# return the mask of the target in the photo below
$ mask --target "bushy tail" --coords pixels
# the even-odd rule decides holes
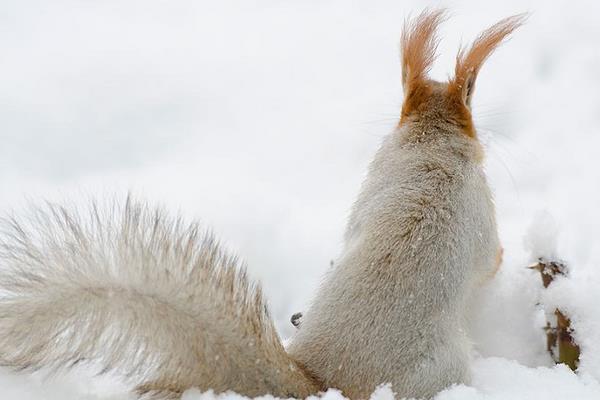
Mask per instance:
[[[48,205],[31,213],[29,219],[5,218],[0,225],[0,364],[18,369],[67,368],[82,362],[93,361],[107,371],[115,371],[130,379],[140,393],[152,393],[171,398],[191,386],[218,391],[232,390],[250,397],[269,393],[283,397],[304,397],[319,390],[314,382],[286,353],[275,330],[259,288],[251,284],[236,258],[226,254],[209,234],[202,233],[196,224],[188,224],[128,199],[124,205],[113,204],[107,207],[90,206],[86,211],[70,211],[60,206]]]

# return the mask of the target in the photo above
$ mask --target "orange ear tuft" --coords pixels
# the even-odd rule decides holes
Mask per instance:
[[[456,87],[462,94],[462,98],[466,105],[469,105],[475,82],[479,70],[484,62],[491,54],[511,33],[525,22],[527,14],[520,14],[502,20],[481,33],[474,42],[468,51],[464,48],[460,49],[456,59],[455,78],[449,83]]]
[[[437,48],[438,42],[436,35],[436,31],[439,25],[445,18],[445,10],[433,10],[435,11],[424,10],[419,16],[409,21],[405,22],[401,39],[402,65],[402,82],[406,92],[410,88],[420,81],[426,79],[426,75],[436,57],[435,53]]]

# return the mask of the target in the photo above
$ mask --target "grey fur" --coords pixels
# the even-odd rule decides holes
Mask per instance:
[[[349,398],[367,398],[377,385],[390,382],[399,397],[430,397],[451,384],[469,381],[469,342],[464,331],[466,304],[474,285],[493,275],[500,246],[496,232],[494,206],[481,164],[481,148],[479,143],[465,135],[452,123],[429,119],[403,125],[386,138],[372,163],[350,218],[345,235],[345,245],[341,255],[321,286],[309,310],[303,314],[302,328],[297,331],[288,351],[308,369],[322,379],[326,387],[340,387]]]

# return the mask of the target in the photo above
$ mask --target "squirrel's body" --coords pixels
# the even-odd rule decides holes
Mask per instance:
[[[309,311],[304,314],[301,327],[289,348],[290,353],[323,380],[326,386],[342,388],[347,396],[354,399],[367,398],[379,384],[390,383],[398,397],[415,395],[432,396],[452,382],[468,382],[468,341],[463,330],[467,298],[475,282],[493,274],[499,247],[490,192],[480,165],[476,160],[481,149],[475,141],[434,127],[422,126],[427,137],[410,137],[410,133],[400,128],[386,139],[371,165],[369,173],[349,221],[342,254],[322,285]]]
[[[194,386],[202,390],[233,391],[248,396],[306,397],[333,386],[354,400],[367,398],[377,385],[389,383],[399,396],[427,398],[453,383],[469,382],[469,341],[463,328],[473,287],[492,275],[499,264],[500,246],[497,235],[494,208],[482,166],[483,152],[471,120],[470,102],[477,71],[496,46],[521,23],[520,17],[507,18],[482,33],[470,49],[459,53],[454,77],[444,84],[430,80],[426,74],[435,57],[435,30],[443,18],[443,12],[425,12],[406,26],[402,39],[402,79],[405,95],[399,126],[385,139],[372,164],[349,221],[342,254],[325,279],[286,353],[276,332],[258,288],[250,283],[235,258],[224,253],[210,236],[202,235],[195,224],[188,225],[134,202],[103,208],[94,207],[83,213],[54,206],[35,211],[29,220],[9,218],[0,223],[0,364],[20,369],[65,368],[88,360],[128,377],[138,391],[169,399]]]

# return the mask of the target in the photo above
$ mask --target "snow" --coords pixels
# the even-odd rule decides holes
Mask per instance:
[[[0,143],[0,211],[19,209],[25,200],[66,199],[73,202],[131,192],[203,222],[248,262],[249,272],[263,283],[280,333],[287,338],[294,332],[288,317],[306,307],[317,284],[339,250],[344,223],[368,163],[383,136],[395,125],[401,100],[398,45],[403,18],[424,8],[424,1],[259,1],[249,2],[226,0],[218,2],[139,0],[93,2],[29,0],[0,2]],[[597,153],[600,143],[600,54],[597,50],[600,6],[597,2],[541,1],[478,2],[474,1],[426,2],[449,7],[452,17],[442,28],[441,54],[431,74],[441,80],[451,73],[458,45],[473,39],[479,31],[503,17],[531,10],[528,24],[490,58],[480,73],[474,99],[475,122],[487,150],[487,171],[496,199],[500,232],[505,251],[503,269],[474,299],[470,328],[476,352],[471,386],[450,387],[435,399],[600,399],[600,207],[600,162]],[[0,371],[0,386],[4,399],[128,399],[124,387],[114,379],[85,376],[85,370],[66,376],[29,375]],[[577,376],[563,366],[554,366],[545,349],[544,318],[558,307],[570,316],[582,354]],[[564,261],[571,272],[543,290],[538,273],[524,268],[540,256]],[[238,395],[201,394],[192,389],[184,394],[184,400],[238,399]],[[382,387],[372,396],[374,400],[391,400],[393,388]],[[332,389],[322,397],[333,400],[343,397]]]
[[[514,361],[493,357],[476,360],[473,366],[474,375],[472,386],[458,385],[443,391],[436,396],[434,400],[523,400],[540,399],[561,400],[565,399],[596,400],[600,391],[600,383],[586,374],[580,377],[573,374],[569,368],[563,365],[558,365],[551,368],[546,367],[528,368]],[[185,393],[181,400],[243,400],[242,396],[232,394],[216,395],[212,393],[201,393],[193,388]],[[394,400],[393,389],[388,386],[383,385],[372,394],[370,400]],[[345,398],[337,391],[331,389],[320,398],[327,400],[344,400]],[[260,399],[271,400],[272,396],[265,396]]]

